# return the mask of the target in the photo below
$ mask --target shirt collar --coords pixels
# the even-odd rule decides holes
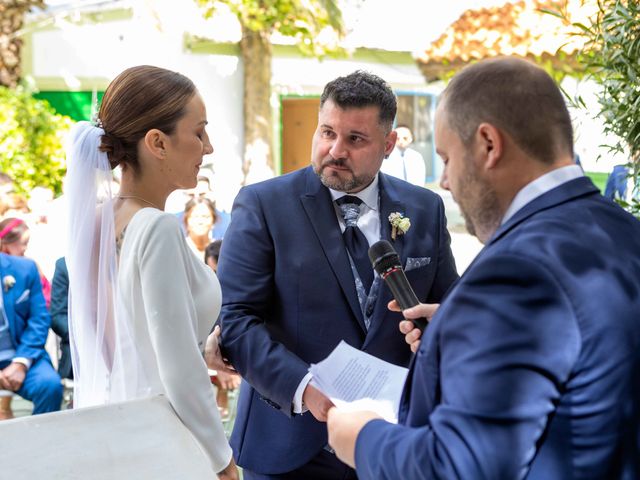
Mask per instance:
[[[378,210],[379,184],[379,176],[376,175],[370,185],[369,185],[364,189],[356,193],[347,193],[340,191],[329,189],[333,202],[346,195],[356,196],[356,197],[360,198],[367,207],[373,210]]]
[[[505,224],[511,217],[521,209],[536,198],[558,186],[584,175],[582,168],[577,165],[571,165],[555,169],[539,177],[522,188],[516,195],[507,210],[500,224]]]

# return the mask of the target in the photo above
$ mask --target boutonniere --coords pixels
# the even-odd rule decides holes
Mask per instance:
[[[405,234],[409,229],[411,225],[410,219],[402,214],[398,212],[392,212],[388,218],[392,228],[391,234],[392,240],[395,240],[397,236]]]
[[[5,293],[6,292],[14,286],[16,282],[16,279],[11,275],[7,275],[3,278],[2,282],[4,289]]]

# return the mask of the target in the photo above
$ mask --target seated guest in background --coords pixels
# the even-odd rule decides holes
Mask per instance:
[[[426,171],[426,167],[424,159],[421,153],[409,147],[413,142],[413,135],[411,129],[405,125],[398,125],[395,129],[397,136],[395,147],[393,150],[383,162],[381,168],[382,172],[396,177],[418,186],[423,187],[425,183]]]
[[[10,217],[0,221],[0,251],[9,255],[23,257],[28,247],[30,240],[30,231],[28,226],[22,219]],[[47,308],[50,306],[51,292],[51,284],[38,267],[43,293]]]
[[[33,414],[52,412],[60,409],[63,390],[60,378],[52,366],[51,361],[44,348],[50,324],[50,317],[46,307],[37,267],[34,261],[26,258],[0,253],[0,277],[2,284],[2,294],[0,308],[0,389],[13,391],[34,404]],[[12,412],[5,410],[0,413],[0,418],[12,418]]]
[[[0,221],[0,251],[9,255],[23,257],[26,251],[30,240],[30,235],[29,228],[23,220],[19,218],[9,217]]]
[[[51,297],[51,328],[60,338],[60,352],[61,354],[58,365],[58,373],[63,378],[73,379],[72,365],[70,351],[68,319],[68,304],[69,282],[67,266],[63,256],[56,261],[54,275],[52,280]]]
[[[212,201],[205,197],[194,197],[186,203],[184,213],[183,222],[186,233],[187,244],[196,255],[200,259],[204,258],[205,249],[210,242],[210,233],[214,224],[216,219],[215,206]]]
[[[544,69],[517,58],[500,58],[470,65],[455,76],[444,91],[436,112],[435,145],[445,164],[441,184],[457,200],[470,232],[486,245],[444,299],[417,347],[417,330],[401,329],[417,353],[408,375],[397,424],[390,424],[367,412],[329,411],[329,441],[343,461],[356,467],[359,479],[537,479],[640,479],[640,221],[604,197],[574,161],[572,122],[562,93]],[[407,318],[432,315],[433,305],[420,305],[404,312]]]

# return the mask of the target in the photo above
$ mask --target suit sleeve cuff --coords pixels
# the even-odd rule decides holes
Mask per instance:
[[[31,359],[23,357],[16,357],[12,359],[12,363],[18,363],[24,365],[27,369],[27,370],[31,367],[32,361]]]
[[[293,401],[293,414],[300,414],[306,412],[308,409],[303,404],[303,394],[306,387],[312,378],[313,376],[309,371],[301,381],[295,393]]]
[[[389,427],[389,423],[381,419],[373,419],[365,424],[359,433],[356,439],[354,457],[356,468],[359,478],[365,479],[378,478],[379,475],[378,464],[381,460],[380,449],[386,447],[382,446],[384,430]]]

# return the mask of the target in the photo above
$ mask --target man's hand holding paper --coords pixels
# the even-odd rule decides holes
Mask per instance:
[[[343,340],[326,359],[316,364],[311,364],[310,371],[313,375],[310,384],[316,388],[325,395],[341,410],[372,410],[389,421],[396,422],[400,398],[408,370],[375,357],[352,347]]]

